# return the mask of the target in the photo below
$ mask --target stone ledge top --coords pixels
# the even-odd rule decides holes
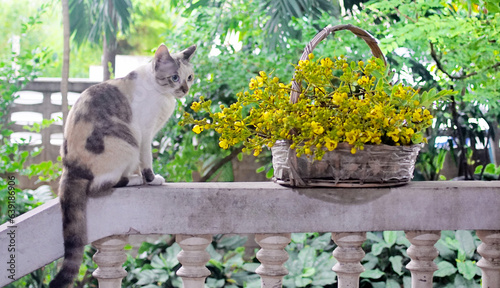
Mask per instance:
[[[324,232],[344,232],[402,230],[500,230],[500,181],[491,182],[473,181],[441,181],[435,182],[413,182],[407,185],[389,188],[287,188],[271,182],[168,183],[162,186],[145,186],[118,188],[110,195],[90,199],[87,207],[88,243],[108,236],[124,234],[208,234],[253,233]],[[14,230],[18,265],[18,274],[22,276],[63,256],[62,224],[59,202],[56,198],[35,209],[16,218],[14,224],[4,224],[0,226],[0,243],[10,243],[9,231]],[[10,282],[5,275],[6,271],[0,264],[0,286]]]

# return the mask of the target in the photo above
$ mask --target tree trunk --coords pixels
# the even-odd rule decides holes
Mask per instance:
[[[69,13],[69,9],[68,0],[62,0],[63,29],[63,63],[62,70],[61,83],[60,87],[62,100],[63,126],[66,123],[67,116],[69,111],[67,94],[68,94],[69,71],[70,57],[70,32]]]
[[[103,37],[103,56],[102,61],[103,77],[103,81],[109,80],[110,78],[110,72],[108,67],[109,59],[108,46],[106,36],[105,34]]]
[[[495,120],[492,125],[493,126],[489,128],[494,130],[495,139],[490,139],[491,143],[493,158],[492,156],[491,162],[496,164],[497,166],[500,165],[500,148],[499,144],[500,134],[499,123]]]
[[[106,31],[104,31],[103,46],[103,58],[102,62],[103,72],[103,81],[109,80],[114,73],[115,69],[116,44],[116,16],[114,12],[114,8],[112,0],[108,0],[108,15],[110,15],[113,26],[114,31],[108,35]]]
[[[116,41],[114,35],[109,35],[108,39],[107,40],[105,35],[103,41],[103,58],[102,62],[103,72],[103,81],[109,80],[114,73],[115,67],[116,46],[115,41]]]

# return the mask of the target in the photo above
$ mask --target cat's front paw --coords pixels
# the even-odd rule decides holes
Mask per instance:
[[[154,179],[146,184],[150,185],[161,185],[165,183],[165,179],[160,175],[156,174],[155,176],[154,174]]]

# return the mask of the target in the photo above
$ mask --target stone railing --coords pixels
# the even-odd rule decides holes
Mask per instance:
[[[183,250],[177,255],[182,267],[176,272],[183,279],[184,287],[204,287],[205,278],[211,273],[205,266],[210,257],[205,249],[212,240],[212,234],[256,234],[255,240],[262,247],[256,256],[262,264],[256,271],[261,277],[263,287],[280,287],[287,270],[284,266],[288,256],[284,249],[290,241],[292,232],[331,232],[337,247],[332,254],[338,262],[332,269],[337,273],[338,287],[359,287],[359,274],[364,270],[360,262],[364,256],[362,245],[366,238],[366,231],[404,230],[411,245],[407,252],[411,260],[406,267],[411,271],[413,288],[432,287],[433,273],[438,267],[432,260],[439,255],[434,245],[440,237],[441,230],[475,230],[482,242],[477,251],[483,258],[476,264],[482,271],[482,287],[500,287],[500,182],[449,182],[413,182],[408,185],[393,188],[337,189],[293,189],[266,182],[250,183],[171,183],[158,187],[134,187],[117,189],[109,196],[88,200],[88,241],[99,250],[93,257],[99,268],[92,274],[99,280],[99,287],[121,287],[122,278],[128,274],[122,267],[126,259],[123,248],[131,234],[175,234],[177,242]],[[61,213],[57,198],[0,227],[0,251],[4,256],[9,245],[14,245],[16,249],[12,256],[2,257],[0,265],[0,287],[5,285],[63,256],[63,243],[61,227]],[[6,262],[11,257],[15,260],[13,265]]]

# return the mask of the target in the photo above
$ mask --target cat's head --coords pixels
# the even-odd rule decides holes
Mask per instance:
[[[194,45],[180,52],[171,54],[165,45],[161,44],[156,51],[153,63],[153,72],[156,82],[166,94],[170,94],[177,98],[181,98],[187,95],[194,80],[194,73],[190,61],[193,56],[197,46]]]

